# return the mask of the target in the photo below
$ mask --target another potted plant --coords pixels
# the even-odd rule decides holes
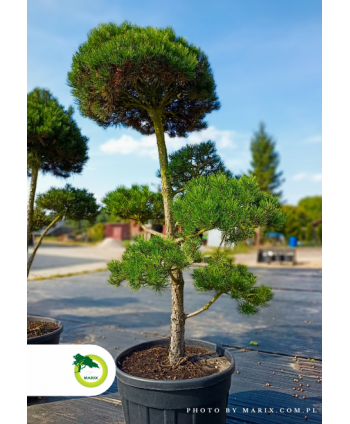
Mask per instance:
[[[64,218],[72,220],[85,220],[94,221],[99,212],[99,208],[93,194],[84,189],[78,189],[66,184],[65,188],[51,188],[45,193],[37,195],[36,204],[32,224],[32,231],[44,228],[40,237],[36,244],[27,264],[27,276],[29,275],[30,269],[37,251],[49,229],[53,227],[56,223]],[[63,324],[55,319],[33,316],[27,317],[27,344],[58,344],[60,335],[63,330]]]
[[[83,136],[73,118],[73,107],[66,110],[48,90],[37,88],[27,95],[27,163],[28,175],[31,179],[27,210],[27,252],[32,232],[47,227],[46,232],[61,218],[61,211],[56,212],[52,219],[44,211],[34,207],[37,182],[39,172],[48,173],[65,179],[75,173],[81,173],[84,165],[88,159],[87,137]],[[60,334],[63,329],[62,324],[50,318],[38,317],[28,317],[27,324],[27,332],[36,337],[27,338],[27,343],[58,343]],[[42,237],[29,258],[27,269],[28,274],[37,249],[40,245]]]
[[[201,50],[175,34],[172,29],[143,28],[127,23],[118,26],[114,24],[101,25],[91,31],[86,42],[73,57],[72,71],[67,76],[82,113],[104,127],[116,125],[130,126],[144,134],[156,134],[163,195],[149,192],[148,188],[135,186],[129,190],[122,187],[106,195],[104,202],[108,210],[126,218],[133,218],[143,226],[149,220],[156,222],[165,217],[166,235],[161,234],[144,227],[152,236],[149,241],[140,235],[127,248],[121,261],[111,261],[108,266],[111,272],[110,283],[119,286],[125,279],[134,292],[145,286],[158,291],[170,286],[172,299],[170,341],[166,339],[148,342],[126,350],[116,358],[118,386],[122,396],[125,416],[127,424],[160,423],[224,423],[229,389],[235,361],[229,352],[216,345],[196,340],[185,340],[185,321],[205,311],[222,295],[228,295],[237,300],[240,312],[253,315],[272,298],[271,288],[263,286],[255,287],[256,278],[243,265],[235,265],[232,260],[218,253],[208,260],[208,266],[194,271],[194,284],[198,290],[214,292],[212,300],[198,310],[191,313],[184,312],[184,287],[183,270],[201,259],[199,238],[202,233],[215,228],[222,232],[222,244],[234,243],[252,237],[258,225],[281,225],[285,221],[277,198],[260,191],[255,177],[232,178],[223,168],[213,173],[190,175],[206,156],[201,154],[194,163],[177,151],[176,160],[170,168],[164,133],[171,137],[184,136],[189,132],[207,128],[203,119],[207,113],[219,109],[214,80],[207,57]]]

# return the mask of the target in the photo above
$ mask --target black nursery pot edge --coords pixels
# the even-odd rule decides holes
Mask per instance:
[[[229,390],[231,385],[231,377],[235,369],[234,359],[229,351],[214,344],[200,340],[186,339],[186,344],[206,348],[227,358],[231,364],[227,369],[219,373],[200,378],[183,380],[154,380],[132,376],[123,372],[118,365],[123,357],[134,351],[141,350],[154,346],[170,344],[168,339],[160,339],[139,344],[123,351],[116,357],[116,374],[118,381],[118,389],[121,394],[126,424],[193,424],[225,424]]]
[[[60,326],[59,327],[59,328],[50,333],[43,335],[31,338],[27,338],[27,344],[59,344],[60,336],[63,330],[63,324],[59,321],[55,319],[46,317],[36,316],[27,316],[27,321],[35,321],[52,322]]]

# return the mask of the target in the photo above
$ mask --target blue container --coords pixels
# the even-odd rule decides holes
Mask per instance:
[[[297,248],[298,238],[294,236],[290,236],[292,237],[289,237],[289,247],[295,248],[296,246]]]

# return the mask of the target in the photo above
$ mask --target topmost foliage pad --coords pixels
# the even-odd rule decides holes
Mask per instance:
[[[144,134],[154,134],[154,129],[151,115],[156,111],[167,117],[163,121],[164,130],[171,136],[185,136],[188,131],[200,130],[207,126],[203,120],[205,114],[220,107],[215,90],[215,84],[207,57],[199,48],[189,43],[182,37],[178,37],[170,27],[165,29],[148,27],[144,28],[125,22],[119,26],[115,24],[100,25],[89,33],[87,42],[81,45],[73,58],[72,69],[68,76],[69,85],[73,88],[72,93],[77,99],[81,112],[94,120],[100,125],[106,127],[119,124],[132,127]]]

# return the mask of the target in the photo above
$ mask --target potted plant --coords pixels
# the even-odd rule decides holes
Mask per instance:
[[[73,113],[73,107],[66,110],[48,90],[37,88],[27,95],[27,165],[28,175],[31,179],[27,210],[27,252],[32,232],[47,227],[46,231],[60,219],[60,213],[56,213],[53,219],[40,209],[34,209],[35,196],[39,171],[43,173],[49,173],[58,177],[66,178],[75,173],[81,173],[84,165],[88,159],[88,148],[87,144],[88,140],[80,131],[72,117]],[[28,317],[27,326],[32,334],[39,334],[49,330],[53,333],[26,339],[28,343],[58,342],[59,336],[63,329],[62,325],[51,318],[35,317]],[[27,268],[28,274],[36,251],[42,241],[42,237],[29,259]],[[47,330],[43,331],[45,326]]]
[[[229,352],[213,344],[195,340],[185,340],[185,324],[187,320],[205,311],[222,295],[228,295],[237,300],[240,313],[254,314],[272,298],[271,288],[263,286],[255,287],[256,278],[243,265],[235,265],[232,260],[218,253],[208,260],[208,266],[194,271],[194,284],[200,291],[214,291],[213,299],[197,311],[185,314],[183,270],[201,259],[199,238],[202,233],[217,228],[222,232],[222,243],[234,243],[252,237],[258,225],[281,225],[284,221],[277,197],[261,192],[254,177],[233,178],[222,169],[213,173],[190,175],[206,156],[200,155],[192,167],[182,151],[169,160],[164,133],[171,137],[184,136],[189,132],[207,128],[204,119],[206,113],[219,109],[214,80],[207,57],[201,50],[175,34],[171,28],[143,28],[124,22],[121,26],[113,24],[101,25],[91,31],[86,42],[73,57],[72,69],[68,76],[69,83],[83,115],[89,117],[103,127],[118,125],[128,126],[148,135],[155,133],[158,147],[162,193],[152,193],[145,187],[120,188],[106,195],[104,202],[108,210],[125,218],[133,218],[143,226],[149,220],[156,222],[164,218],[166,229],[165,235],[144,227],[153,236],[148,240],[141,236],[128,246],[121,261],[111,261],[108,266],[111,272],[110,283],[119,286],[125,279],[134,291],[147,287],[159,291],[170,286],[172,299],[170,341],[166,339],[148,342],[126,350],[116,357],[118,385],[123,401],[125,417],[128,424],[191,422],[224,424],[229,389],[235,361]],[[210,360],[223,366],[208,370]],[[153,377],[143,374],[150,369],[154,370]],[[188,370],[196,366],[196,373]],[[188,151],[194,146],[185,146]],[[212,407],[220,412],[213,413]]]
[[[36,206],[33,217],[32,226],[32,231],[44,228],[38,241],[35,246],[27,264],[27,277],[29,274],[32,263],[45,235],[56,223],[64,218],[78,221],[83,220],[94,221],[99,212],[99,208],[93,194],[84,189],[77,189],[66,183],[65,188],[51,188],[45,193],[37,195]],[[60,335],[63,330],[63,324],[55,319],[33,316],[27,317],[27,344],[58,344]]]

